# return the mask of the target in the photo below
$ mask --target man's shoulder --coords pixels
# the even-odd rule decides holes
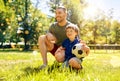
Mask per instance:
[[[57,26],[57,22],[54,22],[50,25],[53,27]]]
[[[53,22],[53,24],[52,22],[49,29],[51,30],[55,30],[56,26],[57,26],[57,22]]]

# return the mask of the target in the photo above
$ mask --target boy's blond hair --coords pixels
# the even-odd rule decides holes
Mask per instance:
[[[79,29],[77,25],[73,24],[70,24],[66,26],[65,30],[69,29],[67,28],[73,28],[71,29],[75,30],[75,33],[76,31],[78,35],[79,33]]]

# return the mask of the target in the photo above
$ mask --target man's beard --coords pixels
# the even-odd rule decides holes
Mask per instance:
[[[64,19],[58,20],[56,19],[57,22],[60,23],[64,21]]]
[[[59,23],[63,22],[63,18],[62,20],[57,20],[58,24]]]

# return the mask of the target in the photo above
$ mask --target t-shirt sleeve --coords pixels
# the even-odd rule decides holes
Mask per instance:
[[[64,41],[63,40],[62,47],[66,48],[65,47]]]
[[[55,23],[54,23],[50,25],[49,29],[49,33],[53,33],[51,34],[55,35],[55,31],[54,33],[55,29],[54,26],[55,28]]]
[[[52,33],[53,31],[53,26],[55,25],[51,24],[49,28],[49,32]]]

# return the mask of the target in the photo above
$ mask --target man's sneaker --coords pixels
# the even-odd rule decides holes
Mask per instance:
[[[44,64],[40,66],[39,69],[41,70],[47,67],[48,66]]]

